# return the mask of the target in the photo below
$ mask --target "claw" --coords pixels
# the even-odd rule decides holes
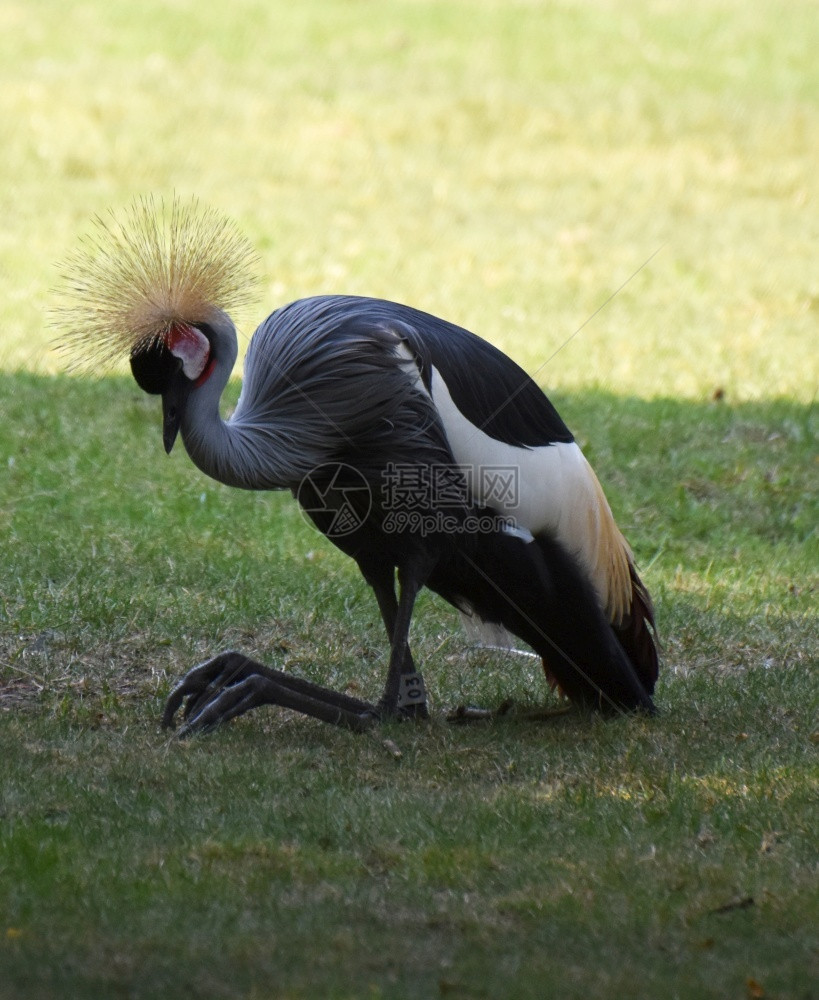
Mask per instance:
[[[193,668],[172,691],[166,702],[162,718],[163,728],[174,728],[175,715],[181,707],[183,723],[176,734],[181,738],[208,731],[260,705],[277,705],[360,732],[372,727],[383,715],[378,708],[370,703],[320,686],[286,673],[270,669],[237,652],[232,651],[221,654]],[[412,714],[420,718],[425,706],[416,703]]]
[[[161,723],[163,728],[175,729],[175,715],[182,706],[182,718],[187,722],[192,716],[196,717],[227,688],[236,684],[253,673],[253,663],[241,654],[234,651],[227,651],[192,668],[174,688],[166,701]]]
[[[539,722],[550,721],[573,711],[572,706],[560,706],[553,708],[548,708],[519,711],[515,710],[515,703],[511,700],[505,700],[495,709],[487,709],[474,706],[460,705],[446,715],[446,721],[453,724],[463,724],[473,722],[493,720],[507,716],[511,716],[520,721],[527,722]]]

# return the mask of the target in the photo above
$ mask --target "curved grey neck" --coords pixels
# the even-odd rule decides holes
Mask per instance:
[[[248,489],[277,489],[287,487],[287,483],[274,481],[260,474],[258,458],[253,447],[253,435],[241,424],[223,420],[220,411],[220,400],[236,361],[238,350],[235,328],[228,317],[224,316],[218,324],[212,325],[215,362],[213,372],[202,385],[193,388],[187,401],[181,427],[181,433],[185,448],[190,458],[201,471],[218,481],[230,486]]]

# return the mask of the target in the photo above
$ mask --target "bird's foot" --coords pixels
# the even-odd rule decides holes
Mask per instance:
[[[324,687],[286,673],[269,668],[237,652],[232,651],[221,654],[192,669],[172,691],[166,703],[162,719],[163,726],[172,728],[177,711],[182,708],[183,724],[177,732],[180,737],[208,731],[261,705],[278,705],[327,722],[360,732],[370,729],[382,716],[380,708],[370,703]]]
[[[453,724],[463,724],[482,721],[492,720],[509,713],[514,704],[510,701],[505,701],[496,709],[488,709],[476,706],[466,705],[459,705],[447,714],[446,721]]]
[[[196,717],[210,703],[217,699],[225,690],[238,684],[257,672],[258,664],[239,653],[234,651],[226,651],[192,668],[173,689],[166,702],[162,718],[162,728],[175,728],[175,715],[181,706],[183,722]]]
[[[549,721],[572,711],[572,706],[520,710],[516,707],[516,703],[511,699],[507,699],[500,704],[497,709],[487,709],[474,706],[460,705],[446,715],[446,721],[453,724],[466,724],[472,722],[486,721],[504,717],[513,717],[517,720],[533,722]]]

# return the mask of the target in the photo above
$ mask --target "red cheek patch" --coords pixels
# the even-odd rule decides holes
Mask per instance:
[[[215,358],[211,355],[204,369],[201,374],[195,382],[195,386],[198,387],[204,384],[208,379],[212,373],[215,366]]]
[[[188,379],[195,382],[203,375],[210,359],[210,344],[206,337],[195,327],[185,324],[176,324],[171,329],[167,338],[167,345],[172,354],[181,360],[183,372]]]

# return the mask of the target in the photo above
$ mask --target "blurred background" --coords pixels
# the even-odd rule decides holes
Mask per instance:
[[[812,400],[819,378],[816,332],[819,314],[817,137],[819,133],[819,22],[813,0],[633,0],[388,0],[234,0],[230,3],[4,0],[0,8],[0,368],[48,373],[65,365],[51,349],[48,320],[59,263],[89,229],[92,216],[121,210],[139,195],[196,197],[233,218],[261,252],[263,277],[257,304],[238,320],[245,339],[272,309],[304,294],[342,292],[389,297],[441,315],[492,340],[537,375],[544,387],[598,386],[619,394],[745,400],[776,396]]]

